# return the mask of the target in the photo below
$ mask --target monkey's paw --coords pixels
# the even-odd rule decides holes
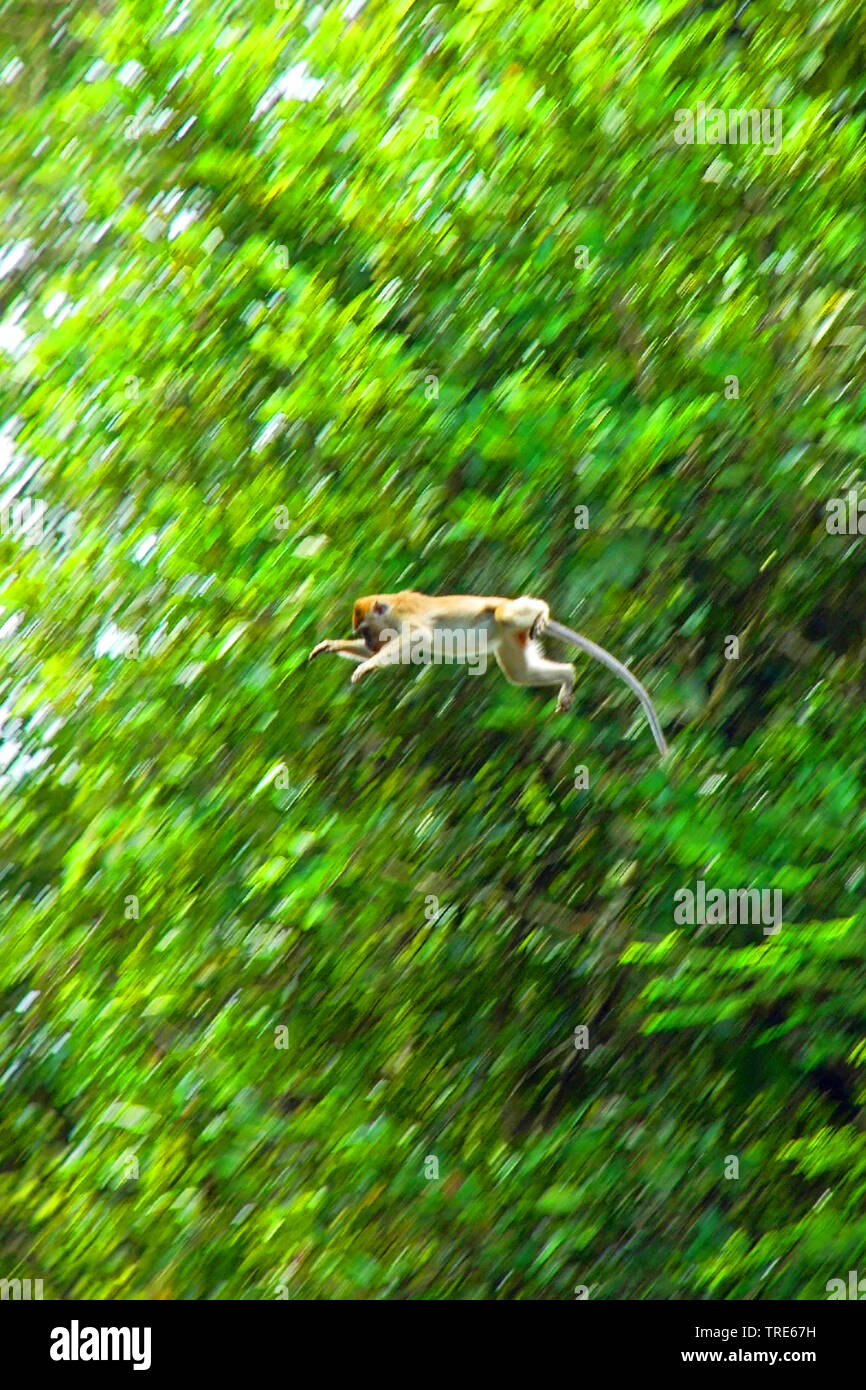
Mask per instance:
[[[573,694],[570,690],[564,692],[560,692],[557,703],[556,710],[557,713],[568,711],[571,707],[573,702]]]
[[[331,650],[332,644],[331,640],[326,639],[318,643],[310,653],[307,660],[311,660],[318,656]]]
[[[351,684],[355,685],[361,681],[369,672],[369,668],[364,664],[363,664],[356,667],[351,676]]]

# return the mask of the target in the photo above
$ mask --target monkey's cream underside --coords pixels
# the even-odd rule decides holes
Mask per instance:
[[[495,596],[484,597],[467,595],[429,596],[411,590],[393,594],[364,596],[353,605],[353,639],[328,639],[316,645],[309,658],[330,652],[359,662],[351,677],[353,685],[378,668],[398,662],[406,631],[429,635],[444,631],[482,635],[487,649],[492,651],[506,678],[514,684],[530,686],[559,685],[557,710],[567,710],[572,703],[575,678],[572,663],[554,662],[545,657],[535,639],[543,633],[571,644],[604,664],[626,683],[642,704],[661,756],[666,755],[667,747],[658,718],[647,692],[631,671],[602,647],[551,619],[547,603],[525,595],[513,600]]]

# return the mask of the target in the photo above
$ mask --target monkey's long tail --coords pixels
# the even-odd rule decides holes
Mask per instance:
[[[550,636],[575,646],[608,667],[624,681],[638,698],[644,710],[660,754],[663,758],[669,750],[659,720],[648,693],[644,687],[629,669],[603,648],[589,639],[554,621],[549,621],[544,628],[541,635]]]

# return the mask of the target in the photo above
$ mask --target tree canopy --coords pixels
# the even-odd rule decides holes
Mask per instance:
[[[866,435],[865,65],[862,17],[842,0],[821,3],[466,3],[137,0],[0,3],[0,367],[1,508],[0,1273],[42,1276],[50,1298],[574,1298],[818,1298],[866,1249],[864,827],[864,540],[856,521]],[[580,656],[574,709],[555,716],[551,694],[444,667],[384,671],[353,689],[348,662],[306,659],[319,639],[348,633],[355,596],[401,589],[543,596],[556,616],[627,660],[654,696],[673,750],[661,766],[637,704],[606,670]],[[676,112],[780,111],[782,143],[678,143]],[[677,920],[677,893],[711,889],[781,892],[782,923]],[[833,498],[854,526],[830,526]]]

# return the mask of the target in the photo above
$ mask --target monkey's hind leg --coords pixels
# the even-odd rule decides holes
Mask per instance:
[[[534,637],[539,635],[550,619],[549,605],[545,601],[523,595],[514,600],[505,600],[495,609],[494,620],[504,628],[514,631],[523,631]]]
[[[496,651],[496,659],[504,675],[513,684],[529,686],[560,686],[556,709],[558,713],[569,709],[572,703],[575,679],[573,666],[569,663],[555,662],[545,658],[537,644],[528,640],[523,632],[506,635]]]

